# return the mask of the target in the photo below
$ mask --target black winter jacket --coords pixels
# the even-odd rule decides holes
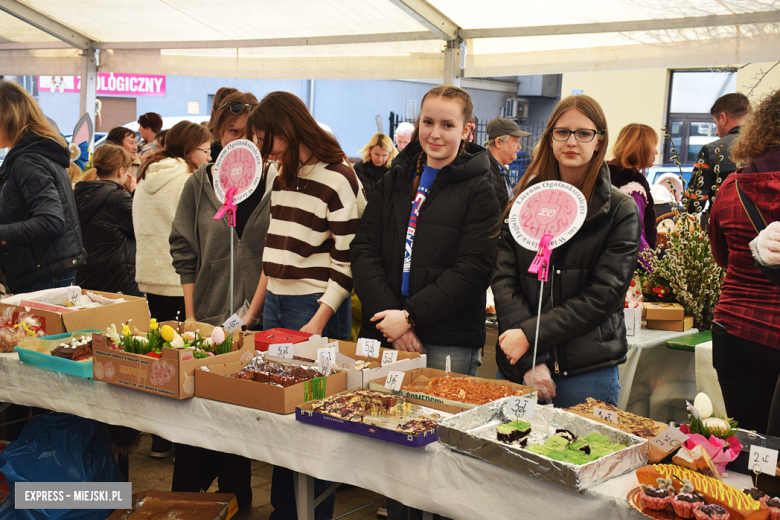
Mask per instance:
[[[354,165],[354,169],[364,189],[367,201],[369,200],[374,190],[376,184],[380,182],[385,173],[391,170],[383,166],[377,168],[370,159],[368,162],[359,162]]]
[[[70,163],[68,150],[55,141],[30,133],[20,139],[8,153],[0,169],[0,261],[10,292],[18,292],[19,288],[53,273],[78,266],[84,263],[86,258],[70,179],[66,169]]]
[[[420,212],[413,247],[408,301],[401,293],[402,272],[406,233],[411,212],[416,165],[421,149],[420,142],[412,142],[393,161],[390,175],[385,175],[375,188],[375,192],[363,215],[356,235],[351,244],[351,264],[355,290],[362,304],[363,327],[359,336],[383,340],[383,336],[369,320],[375,313],[391,309],[406,309],[416,323],[415,332],[423,344],[465,347],[483,347],[485,339],[485,299],[498,239],[492,236],[499,216],[499,209],[493,188],[484,176],[489,166],[486,150],[474,145],[468,145],[465,152],[438,173]]]
[[[509,194],[506,188],[509,179],[507,175],[501,171],[501,168],[498,162],[488,150],[488,154],[490,162],[490,168],[486,176],[493,186],[502,212],[506,207],[509,201]]]
[[[136,246],[132,216],[133,197],[114,181],[97,180],[77,182],[74,192],[86,250],[88,254],[87,265],[78,267],[76,281],[82,288],[137,296],[141,296],[135,278]]]
[[[593,194],[588,203],[588,212],[583,225],[574,237],[552,252],[548,283],[544,284],[543,302],[536,364],[546,363],[554,376],[573,376],[621,364],[626,361],[627,345],[623,311],[626,292],[631,281],[637,261],[640,236],[640,223],[636,204],[631,197],[611,185],[609,171],[605,163],[601,168]],[[502,374],[511,381],[521,382],[526,371],[532,368],[533,347],[535,342],[540,283],[536,275],[527,271],[535,255],[534,251],[523,248],[511,236],[507,219],[503,222],[494,272],[491,284],[495,300],[500,333],[510,329],[521,328],[532,347],[513,367],[501,349],[497,349],[496,359]]]

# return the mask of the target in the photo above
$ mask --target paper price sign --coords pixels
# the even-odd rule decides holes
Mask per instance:
[[[332,341],[328,343],[328,348],[333,348],[335,352],[339,352],[339,345],[338,341]]]
[[[78,303],[78,300],[81,295],[81,292],[78,287],[72,286],[67,287],[67,301],[75,305]]]
[[[237,314],[233,314],[224,322],[222,326],[228,334],[232,334],[234,331],[238,330],[242,327],[243,323],[241,319],[239,318]]]
[[[451,356],[449,355],[446,356],[445,369],[445,370],[448,375],[451,371]]]
[[[269,356],[289,359],[293,358],[293,343],[285,343],[283,344],[273,344],[269,345],[268,352]]]
[[[755,473],[765,473],[774,476],[776,473],[776,469],[778,458],[778,451],[776,450],[755,446],[751,446],[748,467],[751,470]]]
[[[358,338],[358,344],[356,354],[360,356],[372,358],[379,358],[381,342],[377,340],[370,339],[364,338]]]
[[[513,396],[508,398],[504,408],[504,414],[509,418],[514,417],[518,419],[529,419],[533,417],[537,399],[529,397],[523,397]]]
[[[330,360],[326,355],[319,356],[319,367],[321,372],[325,375],[330,375],[332,371],[332,364]]]
[[[404,373],[399,371],[390,371],[387,376],[385,384],[385,388],[395,391],[399,391],[402,385],[404,377]]]
[[[618,422],[618,413],[615,411],[607,410],[593,407],[593,415],[598,418],[617,424]]]
[[[683,433],[677,428],[670,426],[649,441],[665,452],[667,452],[679,446],[683,443],[688,440],[688,436]]]
[[[331,364],[335,363],[336,354],[336,350],[332,347],[328,347],[322,348],[317,349],[317,358],[321,365],[323,358],[327,359]]]
[[[398,357],[398,350],[386,350],[382,352],[381,366],[383,366],[396,362]]]

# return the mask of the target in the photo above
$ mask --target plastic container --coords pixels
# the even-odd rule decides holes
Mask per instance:
[[[39,352],[21,348],[17,346],[13,348],[18,354],[21,361],[27,363],[47,369],[65,373],[83,378],[92,379],[93,373],[93,361],[83,362],[78,362]],[[55,340],[68,338],[80,333],[98,333],[102,331],[91,329],[78,331],[42,337],[41,340]]]

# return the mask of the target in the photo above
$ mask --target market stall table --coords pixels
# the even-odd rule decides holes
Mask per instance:
[[[454,518],[571,518],[573,511],[578,518],[645,518],[630,507],[624,497],[638,483],[632,472],[579,493],[555,486],[452,451],[438,442],[423,448],[413,449],[298,422],[293,415],[280,415],[198,398],[176,400],[46,370],[20,362],[16,354],[0,354],[0,401],[36,406],[154,433],[176,442],[237,454],[299,471],[299,481],[307,485],[299,489],[300,518],[313,519],[313,477],[347,483],[392,497],[410,506]]]

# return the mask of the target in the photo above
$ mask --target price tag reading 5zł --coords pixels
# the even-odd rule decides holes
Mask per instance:
[[[228,334],[232,334],[234,331],[238,330],[242,327],[243,323],[237,314],[233,314],[223,323],[223,327]]]
[[[508,398],[504,408],[504,413],[507,418],[525,419],[529,419],[533,417],[536,404],[536,399],[531,397],[525,397],[513,396]]]
[[[751,445],[750,450],[750,456],[748,464],[748,468],[755,473],[765,473],[774,476],[776,473],[776,469],[778,458],[778,451],[772,449]]]
[[[323,358],[326,358],[333,366],[334,362],[335,364],[336,352],[335,348],[330,347],[321,348],[317,349],[317,358],[322,368]]]
[[[398,357],[398,350],[385,350],[382,355],[381,366],[384,366],[396,362]]]
[[[599,408],[593,407],[593,415],[598,418],[617,424],[618,422],[618,413],[615,411],[607,410]]]
[[[358,347],[356,351],[356,355],[372,358],[379,358],[381,342],[377,340],[364,338],[358,338]]]
[[[399,391],[402,385],[404,377],[404,373],[399,371],[390,371],[387,376],[385,384],[385,388],[395,391]]]
[[[269,345],[268,352],[269,356],[289,359],[293,358],[293,343],[284,343],[282,344],[273,344]]]

